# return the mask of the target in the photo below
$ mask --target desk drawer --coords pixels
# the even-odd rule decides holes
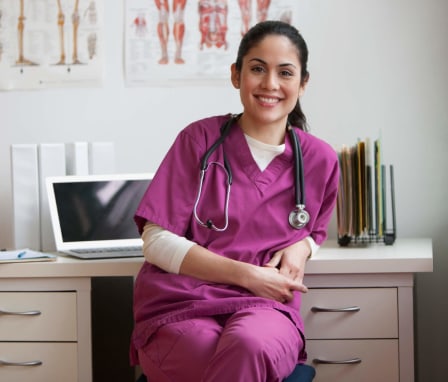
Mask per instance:
[[[308,363],[312,365],[316,368],[316,377],[314,382],[376,382],[380,381],[389,382],[399,382],[399,377],[398,340],[307,340]],[[324,361],[334,361],[338,362],[351,360],[355,363],[325,364],[313,361],[317,359]],[[358,363],[353,361],[359,359]]]
[[[15,382],[31,381],[34,382],[49,382],[53,381],[78,382],[78,374],[77,369],[78,365],[77,354],[77,347],[76,343],[0,343],[0,361],[11,363],[18,363],[38,361],[42,364],[26,366],[0,364],[0,381]]]
[[[398,338],[398,317],[397,288],[348,288],[346,289],[310,289],[308,293],[303,295],[303,299],[301,311],[305,324],[305,334],[308,339],[365,338]]]
[[[0,292],[0,341],[77,341],[76,319],[77,315],[76,306],[76,292]]]

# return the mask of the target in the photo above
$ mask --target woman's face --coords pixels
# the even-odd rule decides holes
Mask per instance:
[[[268,35],[257,45],[250,49],[243,58],[241,72],[237,71],[235,65],[232,65],[232,82],[235,88],[240,89],[240,96],[244,109],[244,120],[254,126],[263,126],[268,125],[285,127],[287,116],[294,108],[298,99],[304,91],[306,80],[302,84],[301,71],[301,65],[296,48],[286,36]]]

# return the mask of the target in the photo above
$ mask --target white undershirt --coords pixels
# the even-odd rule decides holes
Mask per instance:
[[[170,273],[179,273],[180,267],[183,260],[188,251],[195,243],[171,232],[162,228],[158,225],[148,221],[145,225],[142,235],[143,245],[143,253],[146,261]],[[271,145],[263,143],[245,135],[248,144],[252,155],[260,170],[264,171],[271,161],[278,155],[284,152],[286,145]],[[307,239],[311,249],[310,257],[315,254],[319,248],[312,237],[308,235]]]
[[[278,155],[283,153],[285,149],[285,144],[277,145],[272,145],[264,143],[253,138],[245,134],[245,137],[249,147],[252,155],[254,159],[261,171],[264,171],[271,161]]]

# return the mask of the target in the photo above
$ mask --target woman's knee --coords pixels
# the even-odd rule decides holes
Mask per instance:
[[[169,375],[173,370],[177,370],[185,376],[191,375],[191,379],[202,373],[209,359],[214,352],[221,333],[221,328],[213,319],[207,318],[201,318],[164,325],[157,331],[145,347],[139,350],[139,358],[142,368],[149,375],[157,375],[164,374]]]
[[[299,351],[303,345],[300,334],[298,330],[290,319],[282,313],[273,309],[251,309],[234,314],[227,323],[224,330],[220,341],[223,345],[230,346],[240,349],[241,353],[272,357],[276,360],[277,358],[287,356],[298,357]]]
[[[227,321],[218,344],[217,350],[210,362],[205,374],[206,380],[220,381],[275,380],[282,380],[290,374],[298,360],[298,355],[302,345],[300,334],[294,324],[280,312],[272,309],[250,309],[233,314]]]

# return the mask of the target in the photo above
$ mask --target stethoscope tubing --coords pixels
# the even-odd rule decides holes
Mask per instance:
[[[294,173],[295,181],[295,204],[297,208],[305,208],[305,201],[306,199],[304,183],[303,155],[297,136],[292,127],[288,123],[288,131],[290,138],[292,142],[292,146],[294,154],[295,169]]]
[[[224,153],[224,165],[217,162],[208,162],[211,155],[224,141],[230,131],[231,126],[238,120],[241,114],[230,118],[221,128],[221,135],[206,152],[201,160],[200,164],[201,168],[198,192],[193,209],[193,214],[195,219],[200,225],[219,232],[225,231],[229,223],[229,216],[228,211],[229,207],[230,193],[233,177],[230,165]],[[217,227],[210,218],[205,223],[198,217],[197,210],[202,194],[205,175],[211,164],[222,167],[226,174],[228,179],[224,209],[225,222],[223,227]],[[301,229],[307,224],[310,218],[308,213],[305,209],[305,192],[304,179],[303,156],[300,144],[296,133],[288,121],[287,126],[287,130],[291,141],[294,158],[294,182],[295,186],[294,195],[294,200],[296,209],[292,211],[289,216],[289,222],[292,227],[296,229]]]
[[[229,171],[230,167],[228,168],[217,162],[212,162],[207,164],[205,164],[205,168],[201,169],[200,175],[199,188],[196,200],[194,204],[193,213],[196,220],[201,226],[209,228],[219,232],[225,231],[227,229],[229,221],[228,222],[229,216],[228,212],[230,196],[232,175]],[[214,225],[211,219],[208,219],[207,222],[203,222],[199,217],[197,213],[197,209],[202,193],[202,191],[205,175],[208,169],[211,164],[214,164],[223,167],[227,175],[228,180],[226,190],[226,196],[224,208],[224,213],[225,219],[224,226],[220,228]]]
[[[203,180],[206,171],[208,167],[208,160],[211,155],[224,141],[224,140],[228,135],[230,131],[230,128],[234,121],[236,121],[236,117],[231,117],[227,123],[221,128],[221,135],[206,152],[203,157],[201,161],[201,174],[203,171],[203,175],[201,175],[201,180]],[[228,180],[229,184],[232,184],[233,177],[232,173],[231,168],[226,157],[224,152],[224,166],[227,171]]]

